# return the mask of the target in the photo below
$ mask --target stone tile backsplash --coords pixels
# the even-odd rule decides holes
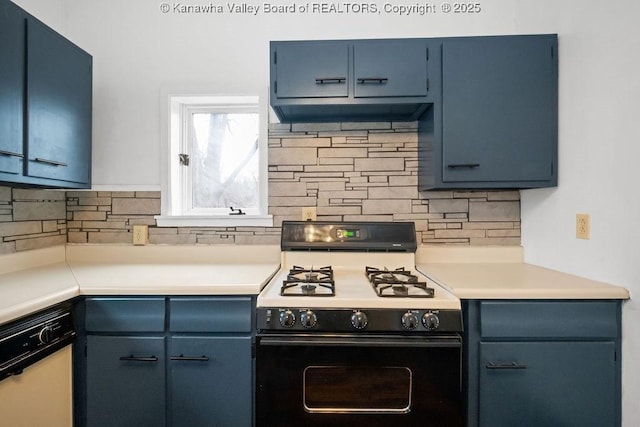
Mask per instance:
[[[64,191],[37,190],[6,187],[0,187],[0,235],[1,239],[0,246],[0,254],[10,253],[50,246],[65,244],[67,240],[66,203]]]
[[[302,206],[317,206],[317,220],[415,221],[420,242],[468,245],[520,245],[520,195],[518,191],[442,191],[418,192],[418,157],[417,122],[405,123],[380,122],[376,123],[283,124],[271,124],[269,135],[269,209],[275,220],[275,227],[280,226],[283,220],[299,220]]]
[[[427,244],[488,245],[520,245],[520,196],[518,191],[418,191],[417,123],[380,123],[272,124],[269,131],[269,212],[274,218],[274,227],[157,227],[153,216],[160,214],[160,192],[150,191],[105,192],[99,191],[53,191],[0,187],[0,254],[66,243],[130,244],[132,225],[149,224],[149,244],[279,244],[280,227],[283,220],[299,220],[304,206],[316,206],[318,220],[415,221],[419,242]]]

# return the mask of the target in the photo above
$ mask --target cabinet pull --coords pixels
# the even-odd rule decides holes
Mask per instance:
[[[383,84],[387,83],[389,79],[387,78],[375,78],[371,77],[373,78],[357,78],[357,83],[360,84],[374,83],[377,84]]]
[[[489,362],[485,367],[487,368],[485,369],[500,370],[520,370],[527,369],[527,365],[525,365],[519,364],[515,362],[507,363],[497,363]]]
[[[480,166],[480,164],[476,163],[465,163],[461,164],[451,164],[447,165],[447,168],[453,169],[460,168],[476,168]]]
[[[204,362],[209,361],[209,357],[208,357],[204,355],[200,356],[185,356],[182,354],[178,356],[170,356],[170,360],[175,361],[195,361]]]
[[[158,361],[158,357],[154,356],[149,356],[145,357],[130,355],[128,356],[123,356],[119,358],[122,361],[144,362],[156,362]]]
[[[51,160],[40,158],[35,158],[35,161],[41,163],[43,163],[56,166],[63,166],[65,167],[69,165],[67,163]]]
[[[0,150],[0,155],[7,156],[15,157],[24,158],[24,155],[20,153],[8,151],[2,150]]]
[[[330,78],[315,78],[316,84],[341,84],[346,82],[346,78],[338,77],[332,77]]]

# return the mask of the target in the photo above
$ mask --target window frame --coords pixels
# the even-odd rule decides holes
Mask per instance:
[[[268,193],[267,125],[268,119],[267,108],[258,95],[227,95],[173,94],[167,93],[162,97],[166,107],[162,118],[164,131],[162,137],[163,146],[161,151],[162,161],[162,180],[161,215],[155,216],[158,227],[193,226],[273,226],[273,217],[268,214]],[[185,144],[190,147],[189,112],[204,111],[237,112],[250,109],[259,113],[258,159],[259,165],[259,204],[257,209],[243,210],[244,215],[230,215],[219,210],[208,210],[185,212],[184,207],[190,200],[188,195],[191,191],[185,186],[190,185],[190,174],[188,169],[180,166],[179,153],[191,154],[182,150]]]

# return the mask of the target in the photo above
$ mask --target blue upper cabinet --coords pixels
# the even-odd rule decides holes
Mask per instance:
[[[321,41],[271,42],[271,105],[281,122],[322,122],[345,121],[404,120],[417,120],[436,96],[437,91],[430,89],[430,81],[438,82],[430,76],[439,74],[438,61],[429,61],[429,42],[425,39],[399,39],[395,40]]]
[[[376,42],[363,41],[354,43],[354,86],[356,98],[377,97],[428,97],[428,76],[427,63],[428,49],[424,40],[381,40]]]
[[[419,158],[419,186],[420,190],[467,188],[535,188],[557,186],[558,102],[558,66],[557,35],[524,35],[518,36],[465,37],[454,38],[271,42],[271,105],[281,122],[407,121],[418,120]]]
[[[348,97],[349,55],[349,45],[345,42],[293,42],[273,51],[273,61],[276,65],[276,79],[274,83],[274,92],[278,99],[293,98],[309,98]]]
[[[28,147],[27,176],[62,181],[59,185],[77,188],[90,185],[91,167],[92,57],[85,52],[35,19],[29,19],[27,27]]]
[[[557,35],[533,35],[526,36],[475,37],[442,39],[442,101],[424,116],[420,124],[420,189],[457,188],[525,188],[557,186],[558,74]]]
[[[0,180],[10,180],[22,174],[23,160],[23,122],[25,71],[24,61],[25,43],[25,24],[26,14],[19,8],[12,3],[4,0],[0,2],[0,56],[1,60],[0,73]]]
[[[55,188],[89,188],[91,184],[92,57],[8,0],[0,0],[0,105],[0,182]]]

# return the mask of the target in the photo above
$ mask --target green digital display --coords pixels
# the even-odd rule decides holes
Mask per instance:
[[[340,239],[347,239],[354,238],[356,239],[360,237],[360,235],[359,230],[355,229],[351,230],[350,230],[341,229],[337,230],[337,237]]]

